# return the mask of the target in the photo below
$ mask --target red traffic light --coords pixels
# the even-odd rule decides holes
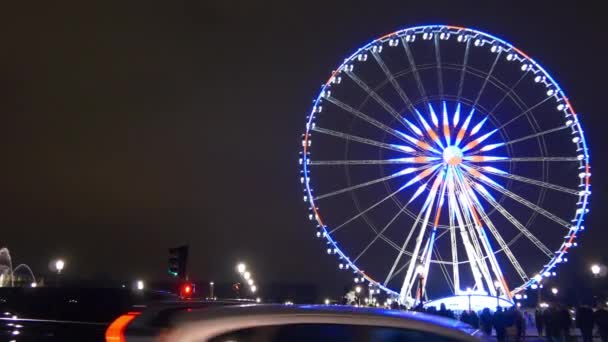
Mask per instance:
[[[181,299],[182,298],[187,299],[191,298],[195,290],[194,284],[188,282],[181,285],[179,290]]]

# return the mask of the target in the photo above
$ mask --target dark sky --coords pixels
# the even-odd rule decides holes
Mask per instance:
[[[347,1],[221,1],[170,1],[136,2],[128,1],[16,2],[2,6],[0,21],[0,97],[2,120],[0,127],[0,245],[9,247],[17,261],[29,263],[37,273],[46,269],[49,260],[59,255],[67,259],[67,271],[85,275],[108,272],[117,278],[132,277],[161,278],[166,275],[166,247],[188,242],[191,247],[191,273],[202,279],[226,279],[233,274],[233,264],[240,259],[250,262],[261,280],[307,281],[322,284],[344,284],[347,275],[336,275],[336,261],[324,254],[307,219],[301,196],[297,160],[304,119],[319,88],[333,68],[353,50],[379,35],[416,24],[443,23],[474,27],[504,38],[532,56],[559,80],[580,114],[592,152],[593,191],[591,213],[578,250],[581,266],[592,260],[606,259],[605,242],[608,237],[603,223],[608,217],[603,211],[606,165],[603,149],[608,148],[605,127],[607,33],[599,7],[531,1],[500,7],[503,2]]]

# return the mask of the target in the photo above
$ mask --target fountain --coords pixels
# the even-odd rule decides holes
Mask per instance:
[[[25,286],[34,286],[36,283],[36,279],[30,267],[25,264],[19,264],[14,269],[9,249],[4,247],[0,249],[0,287],[14,287],[15,283],[22,284],[28,284]]]

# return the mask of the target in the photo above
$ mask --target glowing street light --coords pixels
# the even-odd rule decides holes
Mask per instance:
[[[246,265],[244,263],[240,263],[238,264],[237,265],[237,269],[238,273],[242,274],[244,273],[246,269]]]
[[[61,259],[59,259],[55,261],[55,270],[56,268],[58,275],[63,270],[65,266],[65,262]]]
[[[557,295],[558,291],[559,290],[555,287],[551,288],[551,291],[553,295]]]
[[[37,283],[36,282],[32,282],[30,286],[33,288],[36,288],[37,287]]]
[[[243,277],[245,280],[249,280],[251,277],[251,273],[247,271],[243,273]]]
[[[328,298],[327,298],[324,300],[324,304],[327,305],[331,304],[330,303],[330,299]]]
[[[142,280],[137,280],[136,285],[137,290],[141,291],[144,290],[145,286],[144,281]]]
[[[357,294],[361,293],[362,289],[360,286],[356,286],[355,289],[355,291]]]
[[[251,277],[248,281],[248,285],[253,286],[254,284],[253,278],[252,280]]]
[[[251,288],[250,287],[252,293],[255,293],[257,291],[257,287],[254,285],[252,285]]]
[[[593,264],[590,268],[591,271],[594,276],[596,277],[600,274],[601,270],[601,269],[600,265],[596,264]]]

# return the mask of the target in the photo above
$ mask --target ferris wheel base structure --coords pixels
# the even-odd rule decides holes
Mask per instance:
[[[478,312],[488,307],[492,312],[499,306],[504,309],[514,306],[513,302],[503,297],[490,296],[481,294],[474,294],[468,295],[459,295],[451,296],[429,301],[422,306],[426,309],[434,306],[438,311],[443,303],[446,307],[446,308],[453,311],[459,311],[472,310]]]

